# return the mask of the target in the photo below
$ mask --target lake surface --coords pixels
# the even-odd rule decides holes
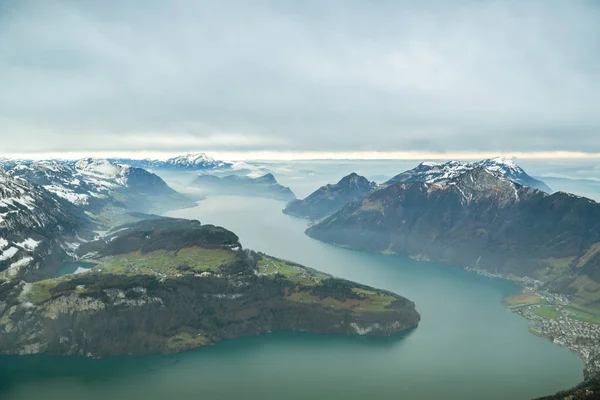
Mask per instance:
[[[422,316],[421,325],[410,333],[392,338],[350,337],[283,332],[225,342],[211,347],[169,356],[125,357],[96,360],[77,357],[28,356],[24,357],[0,357],[0,399],[46,399],[313,399],[457,399],[474,398],[497,399],[529,399],[572,386],[582,380],[583,363],[574,353],[528,333],[528,322],[502,306],[502,299],[518,291],[518,287],[511,282],[483,277],[455,266],[414,261],[407,258],[364,253],[337,248],[314,240],[304,235],[308,222],[282,214],[283,203],[268,199],[221,196],[201,201],[196,208],[172,212],[169,216],[190,218],[223,226],[237,233],[244,246],[298,262],[334,275],[396,292],[413,300]]]
[[[75,274],[84,272],[94,267],[95,265],[94,263],[84,262],[72,262],[70,263],[66,263],[61,266],[57,272],[55,276],[58,277],[69,274]]]

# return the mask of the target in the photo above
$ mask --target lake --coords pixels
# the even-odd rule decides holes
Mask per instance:
[[[409,333],[391,338],[350,337],[283,332],[225,342],[211,347],[168,356],[123,357],[95,360],[77,357],[27,356],[0,356],[0,398],[20,400],[37,399],[299,399],[304,398],[387,399],[394,398],[417,399],[529,399],[572,386],[582,380],[583,363],[576,355],[528,332],[528,322],[502,306],[504,297],[520,291],[516,285],[505,280],[487,278],[451,265],[416,261],[403,257],[364,253],[333,247],[305,236],[306,221],[282,214],[283,203],[268,199],[221,196],[201,201],[196,208],[171,212],[170,216],[198,219],[202,222],[221,225],[237,233],[244,246],[298,262],[334,275],[395,292],[413,300],[422,317],[419,327]]]

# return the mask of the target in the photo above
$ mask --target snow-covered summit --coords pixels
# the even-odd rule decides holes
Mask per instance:
[[[398,183],[403,182],[422,181],[426,183],[432,183],[455,178],[469,171],[480,168],[495,172],[523,186],[530,186],[548,193],[553,192],[545,183],[530,176],[512,160],[502,157],[497,157],[474,162],[451,161],[441,164],[430,162],[426,162],[419,164],[416,168],[404,172],[394,177],[382,185],[383,188]]]
[[[193,165],[210,164],[215,163],[215,159],[211,157],[204,153],[189,153],[184,155],[168,159],[167,162],[173,165]]]
[[[74,166],[77,171],[84,174],[96,175],[97,176],[109,178],[116,178],[124,175],[129,170],[129,166],[120,165],[109,161],[105,159],[89,158],[84,158],[75,162]]]
[[[136,159],[111,159],[110,161],[126,165],[152,170],[184,170],[191,171],[206,170],[229,169],[231,168],[232,164],[220,160],[216,160],[205,153],[189,153],[187,154],[170,158],[166,160],[154,159],[134,160]]]

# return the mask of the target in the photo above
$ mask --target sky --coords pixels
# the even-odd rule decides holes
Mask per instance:
[[[169,154],[198,151],[249,158],[256,154],[303,158],[310,154],[415,155],[481,154],[562,155],[566,157],[600,156],[600,2],[591,0],[487,1],[483,0],[381,1],[254,1],[144,0],[136,1],[0,0],[0,151],[3,155],[106,153]]]

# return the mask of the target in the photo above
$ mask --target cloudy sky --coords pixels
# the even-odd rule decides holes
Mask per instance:
[[[327,1],[185,1],[0,0],[0,137],[2,153],[147,151],[152,152],[211,151],[220,153],[261,152],[537,152],[554,151],[600,153],[600,3],[592,0],[488,1]]]

